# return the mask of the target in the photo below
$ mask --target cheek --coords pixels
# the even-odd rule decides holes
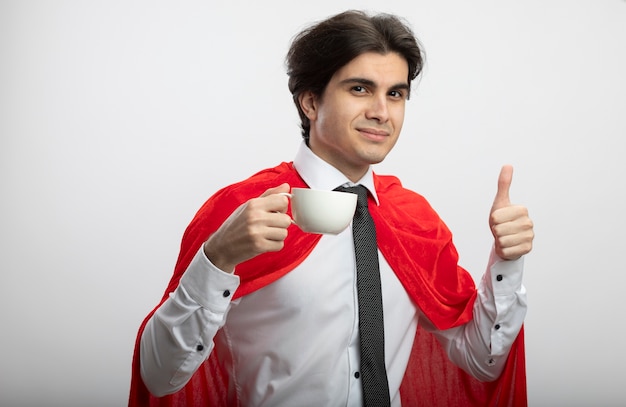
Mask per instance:
[[[339,143],[345,140],[349,140],[351,136],[355,121],[362,120],[364,107],[360,105],[358,100],[346,98],[333,99],[329,98],[320,107],[317,114],[317,121],[316,126],[320,136],[334,143]]]
[[[403,125],[403,120],[401,120],[397,122],[394,127],[394,131],[396,132],[397,136],[399,136],[401,132]]]
[[[319,113],[318,120],[319,129],[329,137],[338,137],[345,129],[345,127],[349,126],[351,121],[350,117],[346,116],[344,111],[340,109],[333,109],[330,107]]]
[[[405,112],[404,108],[400,108],[402,109],[398,109],[392,113],[394,129],[396,133],[400,133],[401,129],[402,129],[404,120]]]

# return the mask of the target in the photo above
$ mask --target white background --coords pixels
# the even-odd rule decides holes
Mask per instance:
[[[623,252],[626,199],[624,187],[626,120],[626,2],[622,0],[453,0],[319,1],[313,2],[0,0],[0,406],[121,406],[127,402],[133,344],[141,320],[159,300],[172,272],[183,230],[203,201],[219,188],[269,166],[292,159],[300,140],[297,114],[289,95],[283,62],[291,37],[307,24],[348,8],[398,13],[408,19],[427,51],[427,68],[408,105],[403,137],[378,172],[398,174],[406,186],[425,195],[453,230],[463,265],[478,279],[484,268],[492,239],[486,223],[501,164],[512,163],[515,168],[511,199],[528,206],[536,225],[535,250],[527,257],[525,278],[530,304],[526,325],[529,402],[533,406],[605,406],[626,404]]]

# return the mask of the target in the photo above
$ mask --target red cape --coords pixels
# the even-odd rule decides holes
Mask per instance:
[[[374,175],[374,181],[380,204],[368,205],[376,226],[379,249],[413,300],[430,320],[441,330],[460,325],[471,319],[476,290],[471,276],[458,265],[458,256],[449,230],[422,196],[403,188],[396,177]],[[480,382],[452,364],[434,337],[419,327],[408,367],[401,386],[401,398],[404,406],[527,406],[524,342],[523,328],[513,345],[503,372],[497,381],[486,383]],[[235,209],[250,198],[259,196],[268,189],[287,182],[293,187],[307,187],[294,168],[292,163],[283,163],[276,167],[259,172],[248,179],[220,190],[202,206],[184,233],[179,256],[172,278],[162,298],[161,304],[177,286],[182,275],[201,246]],[[139,359],[139,342],[144,326],[158,306],[144,320],[138,332],[133,359],[129,406],[226,406],[228,376],[217,359],[215,352],[203,363],[184,388],[174,394],[158,398],[149,393],[140,376]],[[298,227],[291,226],[284,246],[298,249],[263,254],[236,266],[241,283],[233,298],[241,297],[277,280],[301,263],[313,249],[321,236],[302,232]]]

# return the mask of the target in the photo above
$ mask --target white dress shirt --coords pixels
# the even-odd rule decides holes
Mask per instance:
[[[146,386],[154,395],[165,395],[180,389],[212,351],[216,351],[226,365],[231,377],[231,390],[245,406],[362,406],[361,382],[359,377],[358,307],[356,289],[356,267],[353,252],[352,227],[336,235],[323,235],[312,253],[296,268],[275,282],[244,297],[230,301],[239,283],[239,276],[218,270],[200,249],[182,277],[179,286],[159,308],[147,324],[141,339],[140,351],[141,373]],[[500,375],[511,345],[519,331],[526,313],[526,294],[522,284],[523,260],[505,261],[497,257],[492,250],[487,269],[479,284],[472,320],[464,325],[444,331],[435,330],[411,300],[383,256],[379,253],[384,315],[386,363],[392,406],[401,406],[399,389],[408,361],[418,323],[435,334],[446,350],[452,361],[480,380],[493,380]],[[350,182],[343,174],[318,157],[303,142],[294,160],[295,167],[310,188],[330,190]],[[377,200],[371,169],[358,183],[364,185]]]

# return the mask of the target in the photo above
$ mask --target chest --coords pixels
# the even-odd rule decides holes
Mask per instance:
[[[253,326],[257,326],[256,333],[268,328],[274,336],[284,328],[292,336],[300,336],[305,340],[316,340],[326,329],[335,338],[349,338],[358,324],[358,303],[356,283],[356,267],[351,229],[349,228],[338,235],[323,236],[311,254],[293,270],[275,282],[243,298],[231,308],[228,318],[228,324],[232,330],[244,331]],[[416,317],[416,308],[387,262],[379,252],[379,259],[386,333],[393,335],[393,331],[409,324]],[[295,247],[283,250],[299,250]]]

